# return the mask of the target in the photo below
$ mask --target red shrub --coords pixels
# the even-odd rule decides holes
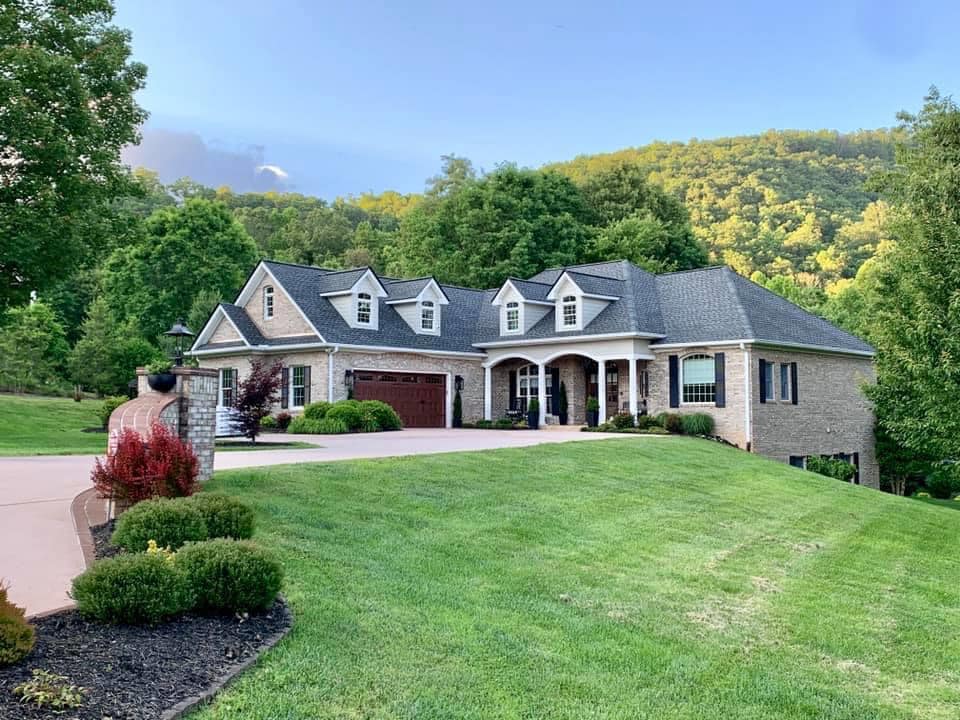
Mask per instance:
[[[197,489],[198,461],[190,445],[183,442],[163,424],[155,422],[151,428],[149,442],[145,442],[137,432],[131,429],[124,429],[118,438],[115,450],[103,464],[98,458],[91,476],[94,485],[101,496],[125,501],[131,504],[147,499],[158,497],[177,497],[190,495]]]

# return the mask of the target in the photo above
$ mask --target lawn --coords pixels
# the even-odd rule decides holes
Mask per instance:
[[[83,429],[99,427],[100,423],[97,413],[102,401],[86,399],[78,403],[69,398],[62,398],[0,394],[0,456],[28,455],[100,454],[105,452],[107,443],[107,433],[84,433]]]
[[[840,483],[705,440],[629,438],[477,453],[278,467],[218,473],[210,486],[254,504],[258,511],[258,539],[282,556],[296,622],[291,635],[193,720],[344,718],[582,718],[820,719],[955,718],[960,716],[960,516],[950,510]]]

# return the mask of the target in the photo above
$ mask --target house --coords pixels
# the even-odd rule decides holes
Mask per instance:
[[[481,290],[441,284],[431,277],[403,280],[380,277],[370,267],[339,271],[264,260],[256,267],[234,303],[218,305],[191,349],[203,367],[219,369],[219,405],[232,405],[238,381],[256,356],[279,360],[283,366],[282,407],[294,413],[313,400],[381,398],[395,407],[408,427],[450,427],[455,388],[461,391],[464,420],[496,419],[538,397],[542,424],[556,422],[559,386],[566,386],[570,423],[584,423],[588,397],[598,397],[601,422],[617,413],[706,412],[713,416],[718,436],[744,449],[800,466],[809,455],[827,455],[847,458],[859,467],[857,482],[878,486],[872,411],[860,387],[875,380],[871,346],[722,266],[655,275],[624,261],[548,269],[526,279],[509,278],[500,288]]]

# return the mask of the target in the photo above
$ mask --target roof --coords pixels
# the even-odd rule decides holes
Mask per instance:
[[[872,346],[723,266],[655,275],[625,260],[547,269],[528,279],[509,278],[525,299],[543,302],[554,285],[565,272],[586,294],[614,298],[581,330],[556,333],[553,307],[522,336],[500,336],[499,308],[491,304],[499,289],[478,290],[437,283],[450,302],[442,310],[440,335],[418,334],[407,324],[391,301],[416,297],[434,278],[403,280],[380,278],[388,296],[374,299],[379,303],[379,329],[351,328],[324,293],[348,291],[369,269],[363,268],[341,271],[264,260],[264,264],[328,344],[405,348],[424,351],[477,353],[488,343],[631,333],[653,338],[650,346],[745,341],[774,344],[810,346],[842,352],[873,353]],[[290,338],[264,338],[244,309],[234,304],[220,305],[249,344],[274,346],[318,341],[313,335]],[[227,347],[223,343],[203,347]]]

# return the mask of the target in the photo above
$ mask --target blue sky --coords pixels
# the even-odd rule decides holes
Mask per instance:
[[[151,114],[143,147],[128,154],[129,160],[154,166],[168,176],[188,173],[206,182],[248,189],[277,185],[323,197],[388,189],[418,192],[446,154],[464,155],[486,170],[505,160],[528,166],[660,140],[682,140],[754,133],[770,128],[838,129],[843,131],[894,125],[898,109],[916,110],[931,83],[948,95],[958,91],[960,4],[944,2],[670,3],[536,2],[366,2],[117,0],[116,24],[132,30],[135,57],[149,65],[148,85],[138,99]],[[255,171],[264,164],[278,171]]]

